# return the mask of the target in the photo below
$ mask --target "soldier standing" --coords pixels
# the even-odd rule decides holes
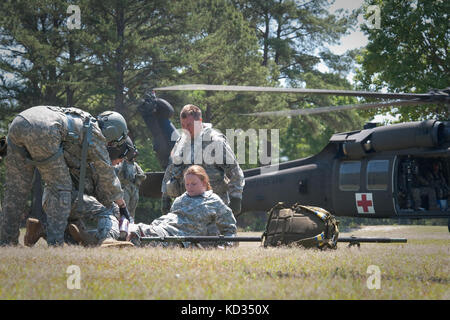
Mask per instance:
[[[128,132],[125,120],[119,113],[110,111],[104,112],[96,119],[88,113],[76,108],[64,108],[48,106],[38,106],[27,109],[16,116],[10,125],[7,138],[8,152],[5,161],[6,172],[5,183],[4,211],[0,223],[0,245],[18,245],[20,218],[25,206],[26,200],[30,192],[34,168],[38,169],[45,183],[44,194],[45,201],[43,205],[47,215],[47,223],[44,227],[47,235],[47,243],[52,246],[64,244],[64,233],[71,210],[73,183],[78,191],[78,198],[84,194],[84,179],[87,163],[92,163],[94,169],[99,178],[98,189],[103,198],[102,202],[105,206],[109,206],[114,202],[118,205],[123,216],[129,214],[122,196],[122,192],[119,180],[110,161],[106,145],[118,145],[124,142]],[[105,222],[106,234],[110,237],[115,236],[109,232],[114,222],[113,215],[108,215]],[[72,175],[73,169],[80,170],[79,184]]]
[[[138,152],[136,147],[133,143],[129,137],[128,137],[126,141],[126,146],[127,148],[125,154],[121,156],[123,159],[123,161],[116,165],[116,172],[121,183],[122,188],[124,196],[123,197],[128,209],[130,216],[134,221],[135,216],[135,212],[139,199],[139,188],[142,183],[146,178],[145,173],[136,161],[136,157],[138,156]]]
[[[239,214],[241,210],[242,193],[244,186],[244,175],[228,142],[225,136],[218,131],[212,128],[211,124],[202,122],[201,111],[196,105],[188,104],[181,109],[180,118],[181,125],[183,129],[183,133],[177,141],[171,152],[169,164],[166,170],[162,185],[162,203],[163,213],[167,213],[170,208],[170,202],[166,199],[176,197],[181,195],[184,191],[183,172],[186,168],[193,164],[201,165],[205,170],[209,177],[212,189],[222,200],[224,203],[230,207],[235,215]]]

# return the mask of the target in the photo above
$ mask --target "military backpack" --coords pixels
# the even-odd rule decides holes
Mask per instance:
[[[269,211],[269,216],[263,238],[264,247],[285,245],[290,246],[301,246],[307,248],[332,249],[336,249],[339,232],[338,227],[338,221],[327,211],[319,207],[307,206],[295,204],[291,207],[284,206],[284,203],[279,203]]]

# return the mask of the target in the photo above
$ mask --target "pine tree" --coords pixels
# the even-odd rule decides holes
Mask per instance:
[[[41,1],[34,5],[30,5],[29,1],[3,1],[0,5],[0,9],[3,13],[0,18],[0,44],[2,52],[0,59],[0,91],[2,95],[0,99],[8,102],[7,104],[14,112],[37,104],[60,104],[65,102],[63,98],[64,89],[61,81],[64,77],[63,63],[61,59],[66,52],[68,31],[65,24],[67,5],[67,1]]]
[[[277,68],[279,85],[296,87],[338,89],[352,89],[351,85],[346,79],[347,74],[351,70],[356,52],[349,52],[341,56],[331,53],[327,46],[338,42],[341,36],[347,33],[350,28],[355,24],[358,11],[351,13],[339,11],[336,15],[328,12],[329,1],[308,1],[274,0],[269,1],[235,0],[234,5],[244,12],[245,17],[256,33],[263,56],[262,64],[270,69]],[[344,131],[358,129],[364,121],[356,112],[346,112],[308,116],[298,116],[291,119],[278,117],[271,120],[280,130],[282,158],[290,160],[314,154],[324,147],[332,133],[339,131]],[[308,108],[353,103],[356,99],[326,96],[304,95],[284,95],[278,102],[279,108],[288,109]],[[327,72],[322,72],[317,69],[319,62],[329,67]]]

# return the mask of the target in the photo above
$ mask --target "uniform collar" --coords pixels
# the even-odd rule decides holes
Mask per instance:
[[[194,198],[201,197],[206,198],[210,197],[213,192],[212,190],[208,190],[206,191],[200,195],[192,197],[190,196],[189,195],[187,192],[185,192],[186,196],[191,197],[189,198]]]

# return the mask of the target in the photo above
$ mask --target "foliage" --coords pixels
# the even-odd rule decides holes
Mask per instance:
[[[236,0],[235,5],[244,12],[252,27],[256,30],[256,34],[263,52],[263,65],[268,65],[271,59],[280,69],[280,78],[284,78],[289,82],[294,82],[302,78],[303,73],[312,71],[319,62],[328,60],[333,55],[325,49],[324,44],[333,44],[338,42],[339,38],[347,32],[349,27],[355,23],[356,13],[350,15],[339,12],[340,17],[326,11],[330,4],[327,0],[314,1],[270,0],[272,1]]]
[[[287,121],[288,125],[285,129],[280,132],[282,150],[280,155],[287,160],[292,160],[316,154],[324,148],[333,134],[337,132],[343,132],[361,129],[367,117],[361,116],[357,111],[342,111],[344,112],[327,113],[311,116],[293,117]],[[317,71],[305,74],[305,78],[312,88],[347,89],[351,88],[347,81],[338,75],[330,73],[324,74]],[[300,99],[297,96],[294,101],[300,106],[304,108],[313,108],[318,105],[320,106],[341,105],[351,104],[356,102],[356,98],[324,96],[306,96]]]
[[[162,170],[153,151],[152,140],[148,129],[137,111],[137,107],[144,93],[150,88],[173,84],[194,83],[308,87],[342,89],[352,88],[345,77],[351,66],[353,52],[343,56],[332,55],[324,45],[335,43],[355,24],[355,14],[344,12],[334,15],[327,12],[328,1],[299,1],[281,0],[264,2],[249,0],[150,1],[130,0],[37,1],[32,6],[26,1],[1,1],[0,10],[9,14],[0,16],[0,129],[6,131],[7,125],[16,113],[32,105],[49,104],[77,106],[95,115],[104,110],[113,109],[123,114],[127,121],[131,136],[140,150],[138,161],[145,171]],[[241,116],[245,113],[351,103],[353,99],[326,97],[194,91],[196,92],[157,93],[173,105],[177,115],[184,104],[193,103],[202,108],[204,120],[225,133],[226,129],[279,129],[281,155],[286,160],[310,155],[320,150],[334,131],[344,131],[358,129],[365,119],[352,111],[313,117],[279,118],[272,119]],[[143,219],[156,216],[159,211],[159,200],[142,199],[136,214]],[[69,29],[67,23],[69,4],[79,5],[81,13],[81,29]],[[317,67],[320,61],[329,67],[328,72],[320,72]],[[174,116],[174,124],[179,127],[178,117]],[[245,164],[244,169],[258,164]]]
[[[44,100],[47,104],[61,104],[67,80],[64,66],[65,62],[63,57],[69,41],[74,38],[68,34],[65,24],[67,1],[47,1],[43,0],[37,5],[30,5],[28,1],[1,1],[0,10],[5,13],[0,16],[0,48],[2,52],[0,60],[0,69],[2,73],[0,79],[0,99],[8,109],[2,111],[14,112],[18,109],[23,109],[29,106],[41,104]]]
[[[356,21],[357,12],[351,13],[340,11],[336,15],[328,12],[329,2],[325,1],[293,1],[289,0],[257,1],[233,1],[237,7],[242,10],[250,25],[255,30],[263,55],[262,64],[271,70],[275,68],[279,70],[273,78],[294,87],[341,89],[352,89],[345,77],[352,67],[352,63],[355,52],[349,52],[341,56],[333,54],[324,45],[337,43],[342,35],[346,34]],[[353,112],[338,113],[315,116],[298,116],[290,119],[284,118],[279,118],[264,120],[272,124],[271,128],[276,128],[280,130],[281,144],[280,156],[285,160],[291,160],[301,157],[309,156],[319,151],[325,146],[333,131],[348,131],[360,128],[366,119]],[[291,109],[310,108],[340,104],[349,104],[356,101],[355,99],[314,96],[284,95],[261,109],[257,107],[255,111],[267,111],[277,109]],[[320,73],[317,68],[320,63],[327,66],[329,71]]]
[[[433,1],[384,0],[368,1],[369,4],[380,6],[381,29],[366,27],[362,28],[369,38],[369,42],[358,59],[361,66],[357,73],[360,88],[376,90],[386,89],[390,92],[427,92],[433,89],[441,89],[449,86],[450,80],[450,60],[449,51],[450,35],[449,2],[437,0]],[[420,107],[395,109],[390,112],[394,114],[401,114],[400,120],[404,121],[430,118],[449,119],[448,110],[442,105],[426,105]],[[369,113],[374,114],[375,110]]]

